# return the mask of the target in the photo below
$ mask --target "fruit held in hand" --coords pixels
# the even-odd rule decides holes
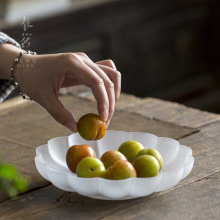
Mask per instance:
[[[133,165],[137,173],[137,177],[153,177],[158,175],[160,169],[160,165],[157,159],[154,157],[150,155],[143,155],[138,157],[137,157],[134,162]]]
[[[83,158],[88,157],[96,157],[95,150],[94,152],[93,148],[88,145],[84,145],[86,144],[82,145],[74,145],[69,148],[66,154],[66,162],[69,169],[74,173],[76,173],[76,169],[78,164]]]
[[[106,130],[106,124],[104,120],[98,115],[96,114],[90,113],[85,115],[80,118],[77,124],[77,127],[78,131],[82,138],[83,138],[86,140],[98,140],[102,138],[105,134]]]
[[[103,163],[104,164],[106,169],[109,169],[107,168],[111,166],[118,160],[123,160],[127,161],[127,159],[123,154],[116,150],[110,150],[112,151],[107,151],[102,155],[100,159]]]
[[[136,172],[133,166],[130,162],[123,160],[118,160],[111,166],[107,169],[106,175],[106,179],[117,180],[125,179],[134,177],[138,176],[136,174]]]
[[[162,168],[163,164],[163,160],[162,156],[159,151],[156,151],[158,150],[151,148],[147,148],[149,149],[143,149],[139,151],[136,157],[136,158],[142,155],[150,155],[155,157],[158,161],[160,165],[160,171]]]
[[[106,170],[104,164],[98,158],[92,157],[87,157],[83,159],[78,163],[78,165],[76,171],[78,177],[90,178],[94,177],[98,177],[105,178]]]
[[[133,162],[136,158],[137,153],[142,149],[144,149],[144,146],[140,143],[136,141],[132,140],[129,140],[121,144],[118,150],[120,152],[125,155],[125,156],[130,163],[134,163]]]

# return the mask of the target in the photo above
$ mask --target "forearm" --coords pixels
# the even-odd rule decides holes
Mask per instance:
[[[0,46],[0,79],[10,79],[10,70],[13,64],[14,60],[18,55],[23,50],[11,44],[6,43]]]

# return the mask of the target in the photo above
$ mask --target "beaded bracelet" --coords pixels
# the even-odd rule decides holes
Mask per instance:
[[[18,56],[15,59],[11,69],[11,76],[10,81],[12,86],[13,85],[18,94],[22,96],[23,98],[24,99],[31,100],[27,95],[23,93],[21,89],[19,89],[19,85],[18,84],[15,80],[14,72],[16,67],[16,65],[19,61],[23,54],[27,54],[36,55],[36,52],[33,52],[29,50],[28,51],[24,51],[20,52]]]

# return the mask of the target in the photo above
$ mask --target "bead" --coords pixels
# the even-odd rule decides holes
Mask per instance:
[[[14,74],[16,64],[19,62],[20,56],[21,58],[23,54],[30,54],[34,55],[32,54],[36,55],[36,52],[33,52],[29,50],[28,51],[24,51],[20,52],[18,56],[16,57],[18,58],[15,58],[14,62],[11,68],[11,75],[10,79],[11,85],[13,85],[19,95],[22,96],[23,99],[32,100],[20,90],[19,90],[18,86],[19,87],[18,83],[15,81]]]

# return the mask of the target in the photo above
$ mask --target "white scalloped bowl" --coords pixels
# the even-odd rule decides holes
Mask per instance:
[[[158,137],[152,134],[147,133],[131,132],[115,131],[107,131],[103,139],[96,141],[86,141],[80,137],[78,133],[73,134],[69,136],[55,138],[48,141],[48,144],[40,146],[36,149],[35,163],[38,171],[43,177],[59,188],[66,191],[76,192],[82,195],[98,199],[115,200],[122,200],[135,198],[149,195],[155,192],[166,190],[175,186],[178,182],[186,177],[192,169],[194,163],[194,159],[191,148],[179,144],[179,142],[173,139],[164,137]],[[79,178],[69,170],[66,164],[66,153],[69,147],[76,144],[87,144],[94,148],[98,159],[103,153],[109,150],[117,150],[120,145],[127,140],[135,140],[143,144],[147,148],[155,148],[161,153],[164,163],[163,167],[158,176],[150,178],[131,178],[123,180],[109,180],[101,178]]]

